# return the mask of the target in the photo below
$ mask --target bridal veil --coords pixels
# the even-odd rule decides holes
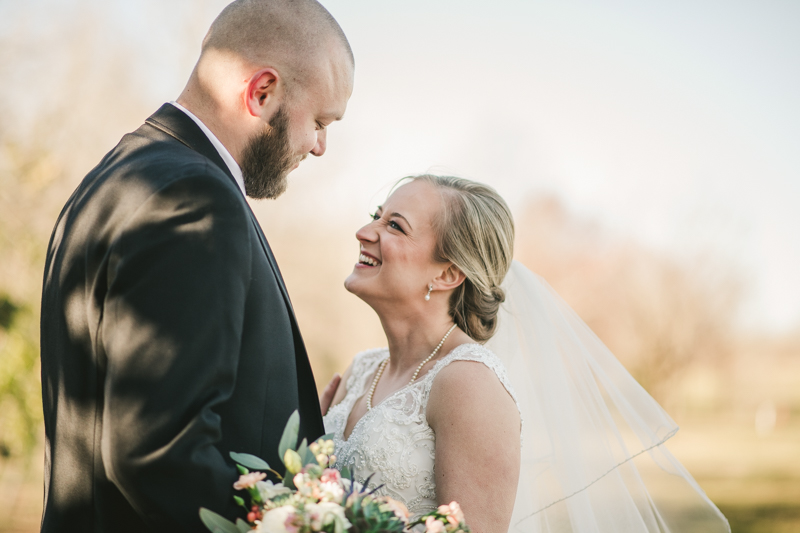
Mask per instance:
[[[502,284],[507,298],[500,308],[497,333],[485,345],[504,361],[521,407],[523,423],[521,473],[510,533],[515,533],[730,532],[728,522],[684,468],[663,445],[679,429],[657,402],[641,387],[597,337],[545,281],[515,260]]]

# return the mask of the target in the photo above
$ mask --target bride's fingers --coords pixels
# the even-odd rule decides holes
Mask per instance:
[[[335,373],[331,380],[325,388],[320,397],[320,410],[324,416],[327,412],[335,395],[342,377],[337,373]]]

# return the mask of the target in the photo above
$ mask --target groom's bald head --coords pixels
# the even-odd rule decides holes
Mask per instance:
[[[275,197],[285,185],[285,177],[309,154],[320,156],[326,151],[328,126],[343,117],[352,90],[354,64],[352,52],[343,31],[327,10],[315,0],[236,0],[225,8],[213,23],[203,42],[200,58],[178,102],[200,119],[222,143],[241,167],[248,194],[254,197]]]
[[[203,42],[202,55],[215,52],[237,56],[254,67],[271,66],[280,68],[293,80],[303,82],[318,68],[320,62],[333,53],[351,69],[354,63],[353,54],[346,37],[340,26],[328,11],[317,0],[236,0],[227,6],[213,23]]]

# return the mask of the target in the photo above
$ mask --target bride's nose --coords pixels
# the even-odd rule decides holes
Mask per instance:
[[[372,223],[368,223],[356,232],[356,238],[361,242],[376,242],[378,239],[378,235]]]

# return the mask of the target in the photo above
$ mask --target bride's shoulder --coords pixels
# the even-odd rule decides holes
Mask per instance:
[[[434,375],[447,367],[460,367],[464,365],[454,363],[463,362],[478,362],[489,368],[503,380],[507,374],[505,367],[499,357],[489,349],[483,345],[476,343],[469,343],[459,345],[437,363],[433,370]]]
[[[430,388],[437,388],[440,392],[451,387],[474,387],[479,386],[482,390],[489,391],[493,388],[498,392],[509,395],[516,403],[516,394],[511,385],[506,368],[500,358],[488,348],[475,342],[458,346],[437,363],[431,371],[431,377]]]
[[[457,420],[471,427],[485,418],[502,417],[514,425],[519,423],[519,407],[502,362],[493,352],[479,344],[466,344],[458,347],[437,363],[431,374],[427,390],[427,400],[426,415],[431,426],[435,431],[439,423],[451,420]]]

